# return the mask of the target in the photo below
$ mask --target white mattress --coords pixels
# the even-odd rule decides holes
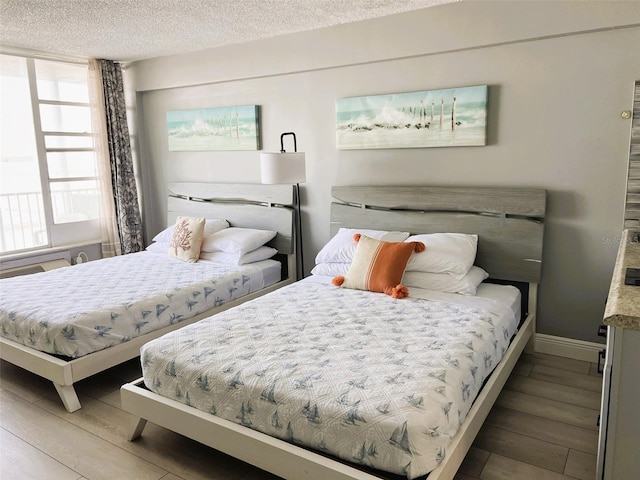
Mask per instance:
[[[280,280],[281,264],[272,259],[241,266],[234,266],[206,261],[188,263],[160,254],[145,251],[86,263],[36,274],[0,280],[0,335],[40,351],[75,358],[127,341],[132,338],[197,315],[272,284]]]
[[[311,277],[153,340],[142,347],[141,356],[145,385],[154,392],[253,429],[360,464],[413,478],[430,472],[446,455],[447,445],[460,426],[484,382],[506,350],[519,322],[513,310],[520,293],[513,287],[490,286],[476,298],[410,289],[411,297],[398,300],[386,295],[335,287],[316,277]],[[506,294],[507,304],[500,301]],[[506,287],[507,293],[496,293]]]

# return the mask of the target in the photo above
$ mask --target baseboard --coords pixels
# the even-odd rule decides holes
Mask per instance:
[[[605,344],[584,341],[562,337],[553,336],[544,334],[536,333],[535,338],[535,351],[542,353],[580,360],[596,363],[598,362],[598,353],[605,348]]]

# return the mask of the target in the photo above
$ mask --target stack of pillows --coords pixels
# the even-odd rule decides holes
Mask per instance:
[[[231,227],[226,220],[179,216],[174,224],[162,231],[153,238],[153,243],[147,247],[147,251],[167,254],[172,257],[191,263],[196,262],[201,259],[227,264],[242,265],[270,258],[276,254],[278,250],[264,245],[276,236],[276,231],[245,228]]]
[[[324,275],[334,277],[333,283],[343,287],[385,292],[399,299],[407,295],[407,288],[413,287],[443,292],[470,295],[475,295],[478,285],[488,277],[488,273],[480,267],[474,265],[477,249],[478,236],[459,233],[440,233],[411,235],[407,232],[341,228],[337,234],[321,249],[316,258],[316,264],[312,271],[313,275]],[[406,246],[395,246],[399,243]],[[404,291],[399,287],[405,287]]]

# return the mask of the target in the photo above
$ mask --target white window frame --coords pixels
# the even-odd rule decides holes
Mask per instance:
[[[100,242],[100,220],[96,219],[62,223],[58,224],[54,223],[52,198],[50,184],[58,182],[97,180],[97,177],[50,178],[48,165],[47,152],[58,152],[95,151],[94,148],[46,148],[45,136],[75,136],[92,137],[92,132],[84,133],[43,131],[40,112],[40,105],[79,106],[90,107],[90,103],[64,101],[40,100],[38,96],[36,71],[34,58],[22,57],[26,60],[28,80],[30,92],[37,154],[39,167],[45,220],[49,242],[47,246],[36,247],[18,251],[24,252],[51,247],[59,247]],[[80,63],[60,61],[60,63]],[[10,254],[15,252],[4,252],[4,254]],[[56,61],[47,59],[44,61]]]

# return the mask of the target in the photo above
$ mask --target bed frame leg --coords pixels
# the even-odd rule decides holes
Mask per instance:
[[[144,428],[146,427],[147,420],[139,417],[132,417],[130,421],[130,426],[128,440],[133,441],[140,437]]]
[[[531,338],[529,340],[525,346],[524,351],[524,353],[529,354],[534,354],[535,352],[535,334],[532,334]]]
[[[531,336],[524,349],[524,353],[531,354],[535,354],[535,337],[537,329],[536,324],[537,301],[538,284],[534,283],[529,283],[528,313],[532,316],[531,327]]]
[[[536,332],[536,322],[535,324],[536,318],[534,314],[531,323],[531,336],[526,344],[524,349],[524,353],[532,355],[536,352],[536,340],[535,336]]]
[[[63,385],[53,382],[54,385],[60,397],[67,412],[72,413],[80,409],[81,407],[79,400],[73,385]]]

